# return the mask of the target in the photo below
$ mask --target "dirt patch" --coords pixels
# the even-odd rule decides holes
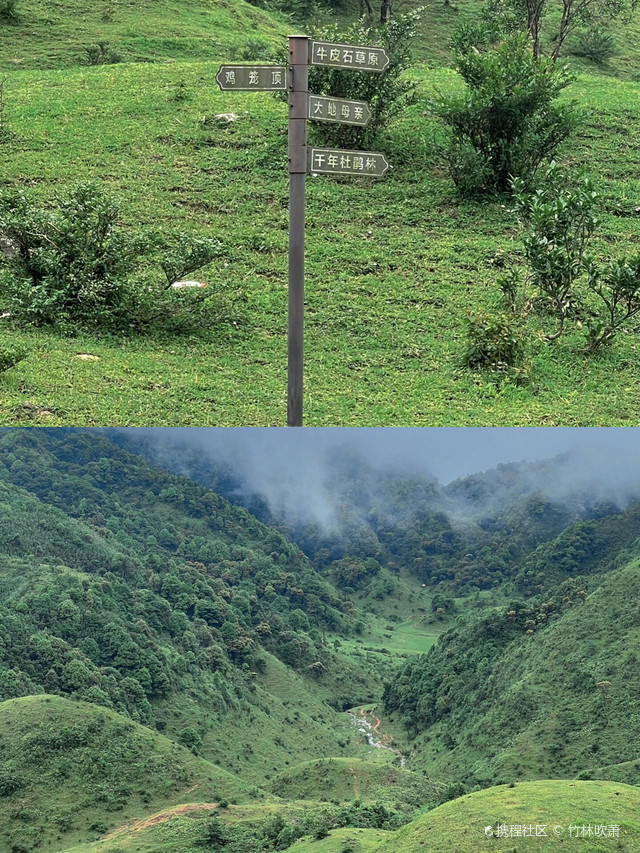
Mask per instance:
[[[349,768],[354,780],[354,784],[353,782],[354,788],[355,798],[358,799],[360,798],[359,788],[358,786],[356,774],[354,768],[350,765]]]
[[[137,820],[126,823],[114,830],[103,836],[100,840],[109,840],[123,833],[131,834],[152,826],[165,822],[175,817],[191,812],[202,810],[208,810],[217,808],[218,803],[196,803],[192,804],[182,804],[159,812],[145,819]]]

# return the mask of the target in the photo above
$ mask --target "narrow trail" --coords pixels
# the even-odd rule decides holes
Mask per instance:
[[[164,810],[144,819],[130,821],[118,827],[100,838],[101,841],[112,840],[125,831],[128,834],[140,831],[150,826],[156,825],[167,821],[174,817],[187,813],[200,810],[217,808],[218,803],[191,803],[180,805]]]
[[[360,798],[359,787],[358,788],[357,777],[354,768],[351,766],[348,767],[353,777],[354,781],[353,783],[354,787],[355,798],[358,799]]]

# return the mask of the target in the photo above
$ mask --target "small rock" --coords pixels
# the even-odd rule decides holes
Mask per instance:
[[[17,256],[19,252],[19,245],[13,240],[5,235],[0,234],[0,253],[11,259]]]
[[[85,353],[81,353],[76,355],[77,358],[84,360],[100,360],[100,357],[97,356],[92,354]]]

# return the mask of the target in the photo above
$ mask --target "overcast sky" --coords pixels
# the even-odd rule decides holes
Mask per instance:
[[[226,457],[235,462],[239,460],[248,472],[254,467],[270,466],[272,476],[286,466],[292,474],[298,464],[302,470],[312,468],[321,463],[323,452],[329,446],[349,444],[359,449],[370,462],[430,472],[442,483],[493,467],[502,462],[545,459],[569,449],[589,448],[588,459],[593,459],[595,467],[599,468],[607,460],[626,460],[636,474],[640,471],[640,428],[316,428],[158,428],[147,431],[175,436],[208,449],[213,455]]]

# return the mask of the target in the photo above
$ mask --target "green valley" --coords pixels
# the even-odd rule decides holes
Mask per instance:
[[[0,434],[0,847],[1,853],[157,853],[246,853],[473,851],[496,838],[513,850],[640,850],[638,681],[640,557],[637,498],[630,491],[626,507],[616,505],[579,477],[587,461],[578,454],[499,467],[443,485],[427,474],[380,468],[360,454],[338,447],[327,455],[324,491],[312,485],[316,508],[341,507],[333,523],[280,513],[274,496],[249,483],[231,455],[219,458],[154,433],[45,429],[1,429]],[[562,827],[547,834],[524,833],[522,826]]]

